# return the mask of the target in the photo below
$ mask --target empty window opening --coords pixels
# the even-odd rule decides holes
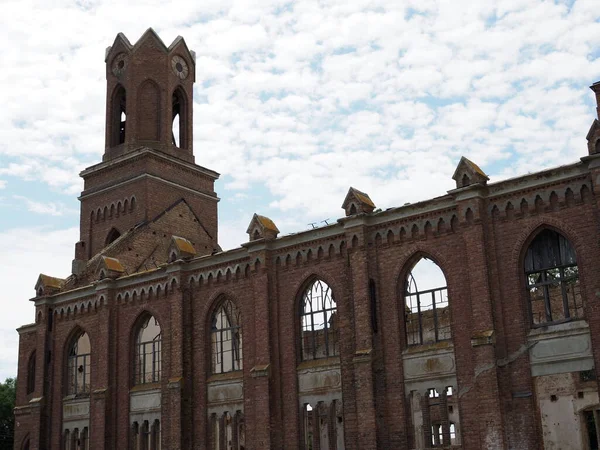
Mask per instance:
[[[81,333],[74,341],[68,353],[67,370],[67,395],[89,394],[90,390],[91,368],[91,347],[89,337],[87,333]]]
[[[132,448],[136,450],[161,450],[161,425],[160,420],[156,419],[151,423],[147,420],[143,421],[141,424],[137,421],[132,424],[131,429],[131,438]]]
[[[301,350],[302,361],[310,360],[329,357],[339,355],[338,334],[337,306],[332,292],[329,286],[321,280],[315,280],[306,290],[302,297],[300,314],[301,314]]]
[[[530,305],[531,321],[534,326],[567,321],[573,319],[579,319],[583,317],[583,304],[580,290],[578,269],[575,251],[568,240],[556,231],[545,229],[536,236],[527,250],[525,258],[525,273]]]
[[[586,432],[587,438],[588,449],[593,450],[599,450],[598,432],[598,428],[600,425],[600,410],[590,410],[583,412],[583,421],[585,425]]]
[[[126,90],[120,85],[115,91],[113,96],[112,107],[113,108],[112,115],[112,125],[111,147],[125,143],[127,114],[126,109]]]
[[[217,308],[211,318],[212,369],[212,373],[223,373],[235,371],[243,369],[242,361],[242,341],[241,312],[233,302],[226,299]]]
[[[161,357],[161,350],[162,342],[160,325],[156,319],[152,316],[148,316],[141,324],[137,334],[136,341],[135,376],[135,384],[155,383],[160,381],[161,367],[162,362]]]
[[[185,95],[181,89],[177,89],[173,94],[172,99],[172,142],[174,146],[184,149],[187,148],[188,142],[187,144],[186,115],[186,100]]]
[[[226,412],[219,414],[212,414],[209,419],[210,423],[210,443],[208,447],[212,450],[242,450],[246,448],[245,431],[245,423],[244,414],[239,410],[234,413]]]
[[[413,267],[405,281],[405,320],[408,345],[417,345],[428,344],[451,339],[451,324],[446,281],[442,271],[434,262],[426,258],[421,258]]]
[[[302,437],[304,449],[315,449],[313,448],[342,450],[345,448],[344,437],[344,423],[342,401],[337,399],[330,402],[320,401],[312,406],[309,404],[304,404],[301,410],[301,414],[303,434]]]

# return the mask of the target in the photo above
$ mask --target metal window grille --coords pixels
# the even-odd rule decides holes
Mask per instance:
[[[583,317],[583,306],[579,282],[579,276],[575,252],[568,240],[558,233],[552,230],[544,230],[535,237],[527,251],[525,259],[525,271],[531,318],[531,322],[534,326],[562,322]]]
[[[154,317],[149,317],[142,325],[137,336],[135,380],[136,384],[155,383],[160,381],[160,377],[162,364],[162,336],[160,327],[157,321]]]
[[[69,395],[89,394],[90,390],[91,364],[91,359],[89,339],[87,333],[83,333],[74,343],[70,350],[67,363],[67,375],[68,379],[67,386]]]
[[[447,287],[445,286],[433,289],[419,291],[418,285],[411,271],[406,281],[404,297],[406,305],[405,312],[405,319],[407,339],[408,345],[419,345],[438,342],[451,339],[451,330],[449,314]]]
[[[301,334],[302,360],[310,360],[329,357],[339,355],[337,316],[337,306],[330,288],[327,284],[320,280],[315,280],[307,289],[302,298],[301,307]]]
[[[211,325],[212,359],[212,374],[225,373],[233,371],[242,370],[243,366],[242,361],[242,340],[241,317],[240,311],[231,300],[226,300],[221,303],[212,316]]]

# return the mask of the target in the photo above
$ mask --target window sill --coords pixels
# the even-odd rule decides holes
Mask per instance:
[[[236,370],[238,371],[234,371],[223,373],[217,374],[213,374],[209,377],[207,381],[208,383],[220,381],[239,379],[243,379],[243,370]]]
[[[334,356],[334,357],[322,358],[311,360],[301,362],[297,367],[298,370],[308,369],[311,368],[319,367],[340,366],[340,356]]]
[[[157,383],[148,383],[140,384],[133,386],[130,390],[130,392],[134,392],[150,390],[156,390],[161,388],[161,386],[160,382],[155,382]]]
[[[580,330],[585,330],[589,329],[588,323],[583,319],[572,319],[566,321],[551,323],[540,325],[534,326],[528,334],[528,337],[532,337],[541,336],[549,334],[557,334],[567,333],[571,331]]]
[[[63,401],[67,401],[80,400],[88,399],[90,398],[90,394],[88,393],[82,393],[80,394],[71,394],[64,397],[63,396]]]
[[[446,349],[453,349],[453,344],[451,340],[447,340],[441,341],[435,343],[418,345],[412,345],[405,349],[403,353],[406,354],[424,353],[429,352]]]

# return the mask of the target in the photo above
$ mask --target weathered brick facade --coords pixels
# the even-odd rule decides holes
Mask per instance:
[[[599,232],[600,126],[595,120],[588,135],[589,154],[574,164],[491,184],[480,168],[463,158],[454,175],[458,188],[434,199],[381,212],[365,194],[352,188],[344,202],[345,217],[325,227],[279,238],[274,223],[256,214],[248,229],[250,240],[237,249],[221,252],[217,242],[217,200],[212,185],[219,174],[195,165],[192,149],[192,95],[196,58],[179,37],[168,49],[151,29],[133,46],[121,34],[107,51],[107,145],[103,162],[82,172],[86,184],[81,197],[81,239],[76,245],[73,275],[64,281],[41,275],[36,286],[36,323],[20,327],[15,449],[113,449],[142,448],[185,449],[386,449],[441,448],[538,450],[593,448],[600,406],[594,369],[600,360],[600,251]],[[410,312],[408,278],[422,256],[436,263],[446,279],[448,306]],[[576,259],[538,275],[525,274],[526,254],[543,235],[560,238],[560,259],[568,249]],[[334,308],[317,327],[303,328],[307,297],[319,279],[329,288],[318,301],[332,300]],[[152,316],[161,332],[152,342],[152,364],[139,362],[150,344],[140,337]],[[435,316],[435,334],[444,325],[451,339],[430,338],[421,322]],[[419,319],[422,343],[409,346],[407,321]],[[180,113],[179,142],[170,133],[175,113]],[[534,321],[540,304],[546,305],[546,319]],[[547,287],[527,288],[527,284],[547,282]],[[323,357],[302,357],[307,349]],[[89,352],[79,338],[89,336]],[[546,279],[559,274],[569,282]]]

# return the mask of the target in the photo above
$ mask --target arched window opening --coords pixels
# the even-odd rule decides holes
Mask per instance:
[[[22,448],[24,450],[30,450],[30,440],[28,437],[24,442]]]
[[[116,240],[121,236],[121,234],[116,228],[112,228],[109,232],[106,239],[105,244],[105,246],[107,246]]]
[[[307,288],[302,297],[301,306],[301,356],[304,361],[330,357],[339,355],[339,337],[338,333],[337,306],[330,288],[325,282],[317,279]]]
[[[35,388],[36,366],[36,353],[37,352],[33,351],[30,357],[28,362],[27,379],[27,391],[26,391],[28,395],[34,392]]]
[[[421,258],[413,267],[405,281],[404,297],[405,303],[405,320],[407,340],[408,345],[423,345],[451,339],[451,325],[446,282],[443,272],[434,262],[426,258]]]
[[[135,379],[135,384],[155,383],[160,381],[161,369],[162,362],[161,359],[161,329],[157,320],[152,316],[148,316],[142,323],[136,337]]]
[[[127,116],[126,109],[126,91],[121,85],[115,91],[112,102],[112,125],[111,147],[125,143],[126,129],[126,120]]]
[[[242,349],[242,341],[241,312],[233,302],[229,300],[224,300],[214,312],[211,319],[212,366],[212,373],[216,374],[240,370],[243,368]]]
[[[89,394],[90,390],[91,360],[91,346],[89,337],[87,333],[81,333],[74,341],[68,353],[67,374],[67,383],[68,395]]]
[[[188,144],[187,142],[186,127],[186,109],[187,107],[185,94],[180,88],[175,90],[172,97],[172,141],[174,146],[184,149],[186,149]]]
[[[545,229],[536,236],[527,250],[525,257],[525,273],[530,305],[531,321],[534,326],[583,318],[583,304],[580,290],[578,269],[575,250],[567,239],[556,231]]]

